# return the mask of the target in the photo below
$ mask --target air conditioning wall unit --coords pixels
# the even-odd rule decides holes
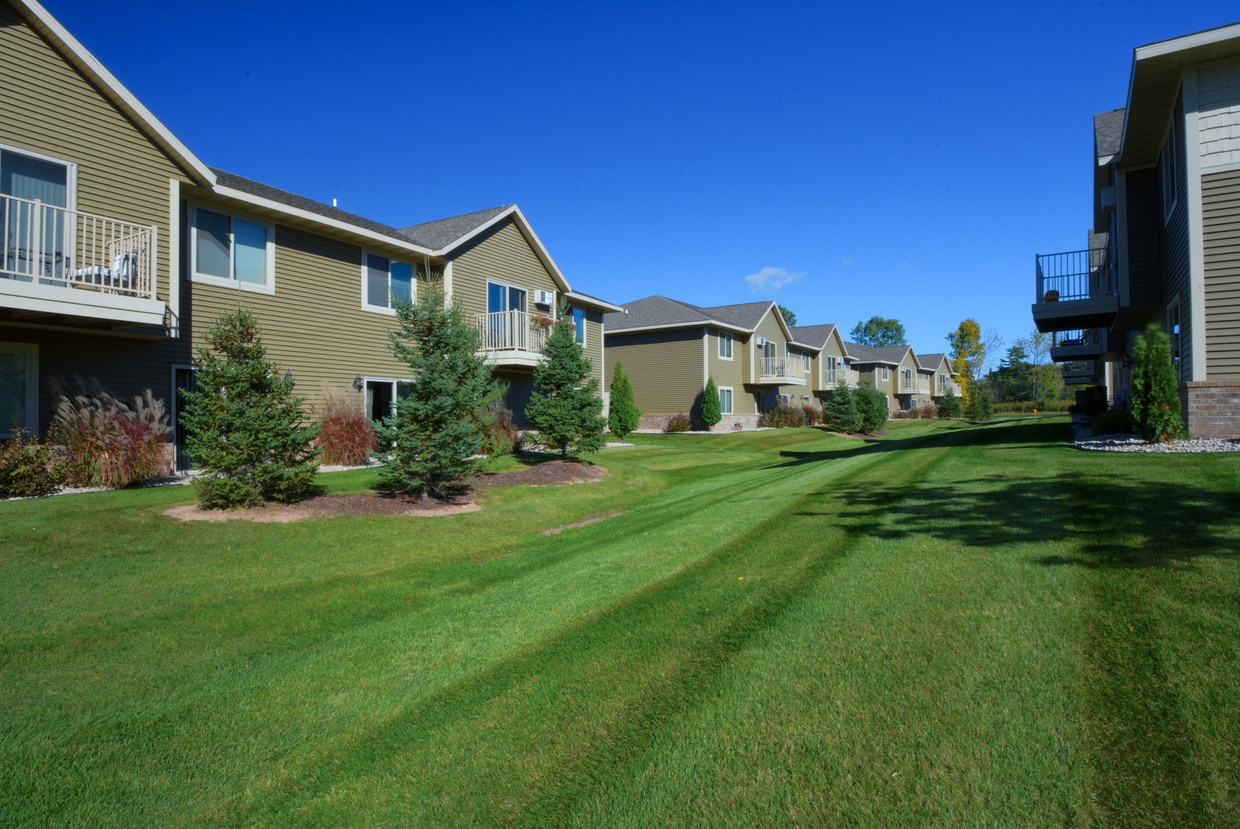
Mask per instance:
[[[755,344],[759,347],[763,347],[766,345],[767,341],[764,337],[758,337]]]
[[[539,305],[551,306],[554,302],[554,292],[543,290],[537,290],[535,293],[535,303]]]

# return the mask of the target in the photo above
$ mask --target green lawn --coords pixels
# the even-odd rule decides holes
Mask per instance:
[[[982,426],[901,420],[882,441],[861,443],[806,429],[714,436],[634,436],[639,445],[598,456],[614,474],[597,485],[485,490],[481,512],[427,519],[369,516],[279,525],[180,523],[161,512],[193,497],[184,487],[0,503],[0,824],[40,826],[319,825],[681,825],[1220,826],[1236,823],[1240,803],[1240,457],[1088,454],[1071,450],[1064,418],[1017,418]],[[324,476],[333,491],[367,489],[376,476],[372,471]],[[623,514],[548,537],[542,531],[620,510]]]

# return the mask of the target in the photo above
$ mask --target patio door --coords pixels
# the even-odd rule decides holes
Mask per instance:
[[[197,392],[198,387],[196,370],[189,366],[175,366],[173,370],[174,399],[173,406],[173,432],[175,453],[174,466],[177,471],[184,471],[194,468],[193,460],[188,452],[187,433],[184,424],[185,415],[188,408],[187,402],[183,395],[184,392]]]
[[[6,273],[27,282],[37,276],[45,280],[63,278],[72,250],[66,250],[66,240],[70,238],[68,212],[72,166],[0,148],[0,263]]]
[[[488,282],[487,291],[488,315],[487,348],[525,348],[524,336],[527,332],[525,324],[520,314],[503,313],[513,311],[526,312],[527,291],[495,282]]]

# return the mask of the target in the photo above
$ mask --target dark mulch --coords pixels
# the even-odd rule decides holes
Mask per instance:
[[[542,462],[510,472],[480,474],[475,481],[476,486],[511,486],[518,485],[545,486],[564,485],[601,480],[609,474],[607,470],[597,465],[589,465],[576,460],[557,459]]]

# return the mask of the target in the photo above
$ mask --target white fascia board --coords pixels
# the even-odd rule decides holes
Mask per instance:
[[[1134,62],[1160,57],[1240,37],[1240,24],[1233,24],[1138,47],[1134,51]]]
[[[68,52],[73,63],[93,81],[125,112],[146,128],[155,140],[197,177],[200,183],[210,186],[216,183],[215,174],[178,139],[131,93],[61,24],[44,7],[34,0],[15,0],[15,5],[26,14],[27,18],[39,31]]]
[[[569,294],[572,290],[566,278],[518,206],[514,204],[474,229],[434,252],[438,256],[446,256],[453,250],[511,217],[533,247],[536,254],[550,273],[560,292]]]
[[[713,320],[702,321],[698,321],[628,328],[608,331],[604,323],[604,335],[611,334],[619,335],[632,333],[702,327],[704,325],[737,334],[752,334],[754,329],[747,329]]]
[[[349,223],[338,220],[229,187],[215,186],[210,191],[215,194],[233,200],[281,213],[338,230],[346,231],[386,245],[429,256],[435,256],[436,252],[414,243],[383,234]]]
[[[597,310],[602,310],[608,312],[623,313],[628,314],[627,309],[622,306],[618,305],[596,298],[570,291],[566,291],[562,293],[568,300],[576,302],[584,306],[590,306]]]
[[[787,343],[791,346],[818,353],[822,351],[825,346],[817,346],[790,339]]]

